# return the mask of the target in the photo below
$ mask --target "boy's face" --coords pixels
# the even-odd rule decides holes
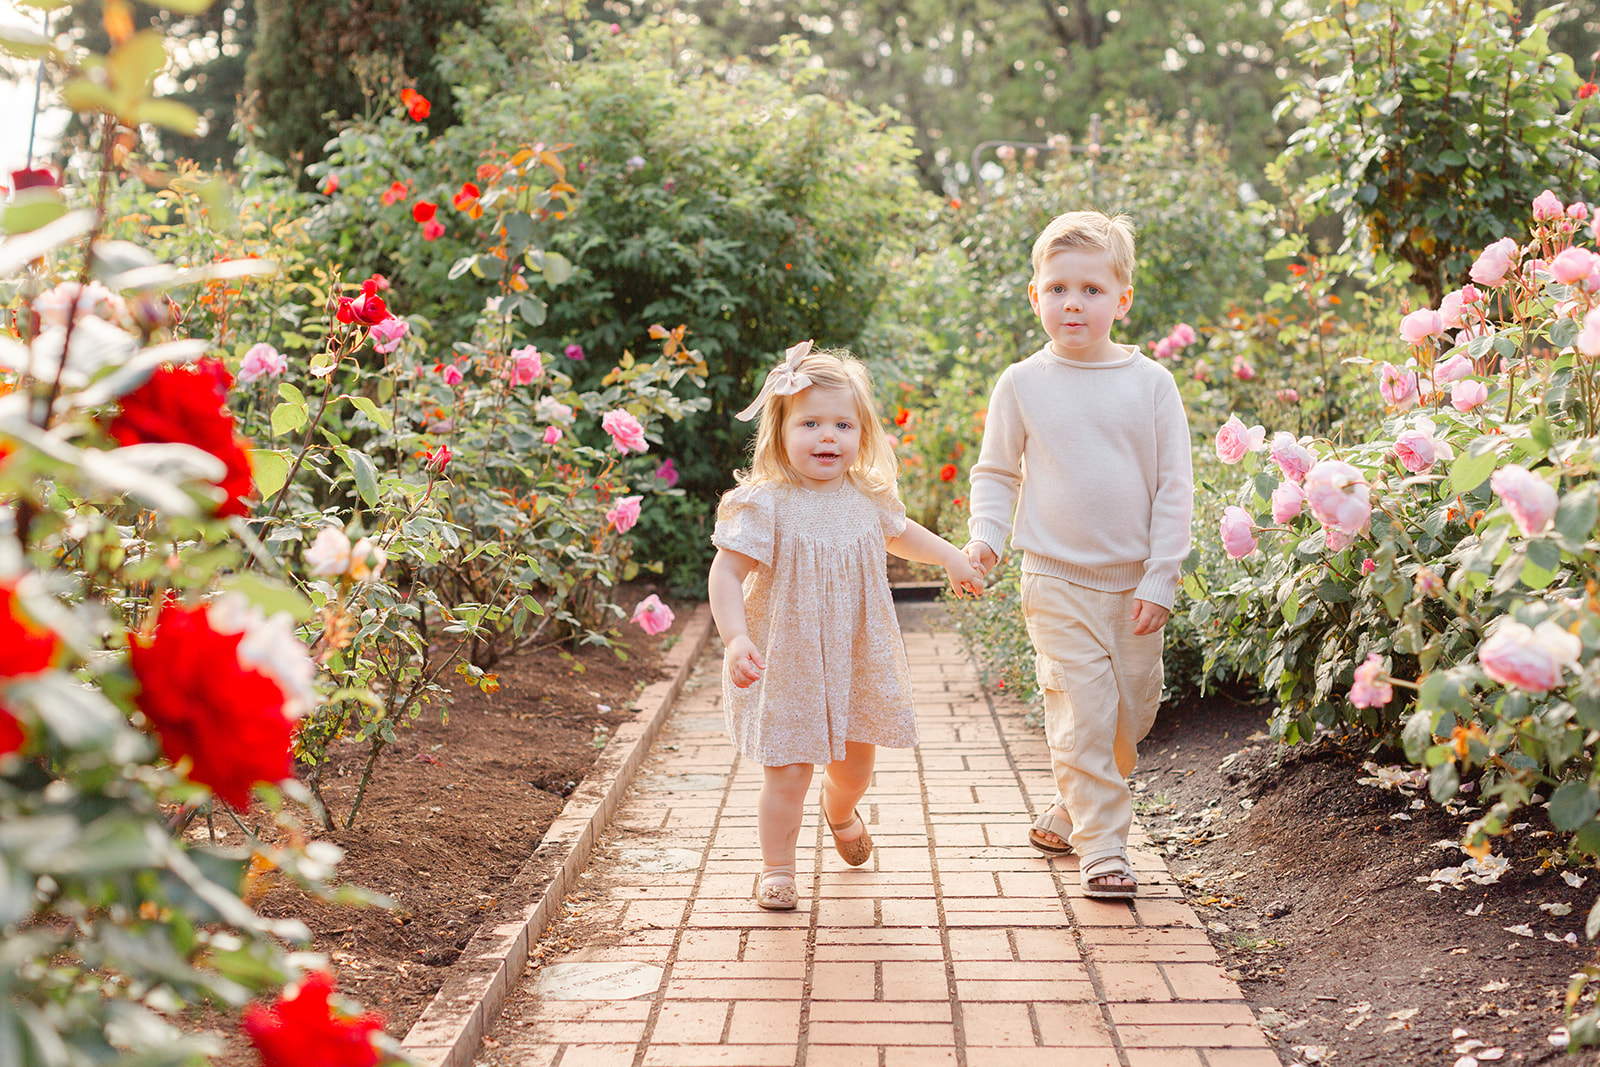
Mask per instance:
[[[1030,302],[1050,340],[1051,349],[1057,356],[1081,362],[1102,362],[1121,358],[1125,353],[1108,339],[1113,324],[1129,311],[1133,293],[1131,285],[1120,282],[1113,267],[1111,253],[1105,250],[1061,249],[1047,256],[1029,286]]]

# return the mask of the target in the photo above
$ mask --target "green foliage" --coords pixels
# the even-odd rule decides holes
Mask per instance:
[[[1547,27],[1560,16],[1559,7],[1548,7],[1524,21],[1512,0],[1335,0],[1291,27],[1310,75],[1287,91],[1279,112],[1301,120],[1280,162],[1291,183],[1308,189],[1308,202],[1343,217],[1348,248],[1372,247],[1410,264],[1433,304],[1444,294],[1447,278],[1461,276],[1479,250],[1519,223],[1532,197],[1547,187],[1568,200],[1594,196],[1600,163],[1592,147],[1600,131],[1593,102],[1577,96],[1582,82],[1570,57],[1551,49]]]

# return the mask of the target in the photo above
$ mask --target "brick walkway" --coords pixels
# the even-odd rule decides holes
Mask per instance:
[[[874,782],[861,809],[877,846],[867,866],[851,870],[836,856],[811,804],[798,858],[801,905],[795,913],[763,913],[750,898],[760,860],[754,823],[761,766],[734,756],[723,727],[719,687],[720,647],[714,640],[694,670],[639,777],[562,915],[547,932],[474,1063],[479,1067],[778,1067],[989,1067],[1276,1067],[1280,1064],[1159,856],[1147,849],[1138,824],[1132,846],[1141,885],[1136,903],[1090,901],[1080,894],[1075,859],[1048,861],[1025,845],[1026,822],[1053,794],[1043,736],[1014,708],[987,699],[957,637],[938,627],[936,608],[902,608],[922,740],[917,750],[880,750]]]

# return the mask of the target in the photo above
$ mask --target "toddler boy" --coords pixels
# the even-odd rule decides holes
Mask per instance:
[[[984,574],[996,564],[1008,536],[1022,553],[1021,605],[1036,658],[1057,795],[1029,830],[1029,843],[1048,856],[1078,853],[1082,889],[1090,897],[1133,897],[1138,885],[1125,851],[1133,802],[1125,776],[1135,767],[1136,747],[1152,726],[1162,690],[1162,639],[1189,547],[1193,497],[1190,432],[1173,374],[1136,349],[1110,340],[1111,327],[1130,309],[1136,249],[1129,216],[1081,210],[1052,219],[1033,246],[1029,298],[1049,343],[1002,373],[991,395],[980,456],[971,471],[969,559]]]

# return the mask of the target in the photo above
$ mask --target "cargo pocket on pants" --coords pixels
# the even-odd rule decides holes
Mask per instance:
[[[1065,664],[1036,652],[1036,682],[1043,693],[1046,740],[1054,752],[1071,752],[1075,743],[1074,717],[1067,691],[1067,672]]]

